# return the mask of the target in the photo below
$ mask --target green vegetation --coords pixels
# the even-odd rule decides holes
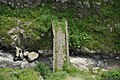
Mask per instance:
[[[102,72],[99,76],[98,74],[97,80],[119,80],[120,78],[120,70],[110,70],[106,72]]]
[[[49,47],[50,43],[52,38],[49,35],[50,31],[51,23],[53,20],[59,21],[59,19],[66,19],[68,22],[70,41],[70,47],[80,48],[81,46],[85,46],[89,48],[90,49],[97,50],[101,50],[102,53],[119,52],[120,50],[120,16],[119,18],[120,10],[120,5],[118,0],[111,0],[114,2],[107,3],[109,4],[103,2],[102,0],[87,0],[85,1],[90,1],[91,8],[89,9],[80,9],[79,5],[78,5],[74,2],[69,2],[67,6],[64,4],[60,4],[62,3],[57,4],[50,2],[46,3],[45,6],[38,6],[35,8],[22,8],[14,9],[6,5],[0,4],[0,38],[4,39],[3,40],[2,44],[3,43],[10,45],[11,40],[7,33],[10,29],[18,26],[22,27],[25,31],[26,36],[28,36],[32,39],[26,41],[28,42],[26,47],[30,47],[33,49],[44,49]],[[101,2],[99,9],[96,9],[94,2]],[[43,34],[44,32],[45,36],[43,37],[39,35]],[[19,23],[18,21],[19,19]]]
[[[90,49],[95,51],[99,50],[103,53],[107,53],[116,52],[116,53],[120,52],[120,15],[119,17],[120,11],[120,0],[112,0],[112,2],[106,3],[102,1],[104,0],[87,0],[85,1],[89,1],[90,5],[91,8],[86,8],[82,9],[77,3],[71,0],[73,2],[69,2],[66,4],[49,2],[44,5],[40,5],[34,8],[20,8],[16,9],[12,8],[9,6],[4,4],[0,4],[0,45],[5,45],[6,43],[9,47],[10,46],[12,42],[12,40],[7,32],[13,28],[20,27],[25,30],[24,34],[26,38],[26,40],[22,45],[33,50],[37,49],[45,49],[49,48],[52,44],[51,43],[52,40],[51,31],[50,32],[52,22],[56,23],[56,21],[58,22],[62,20],[67,20],[68,22],[69,34],[69,38],[70,48],[74,47],[75,48],[81,48],[81,46],[84,46]],[[79,69],[71,65],[69,66],[68,67],[65,63],[63,71],[61,71],[53,73],[45,64],[41,63],[40,63],[33,69],[22,69],[0,68],[0,80],[38,80],[40,75],[42,75],[45,80],[69,80],[73,78],[75,80],[104,80],[115,79],[119,80],[120,78],[120,71],[118,70],[113,70],[106,72],[102,72],[98,74],[92,74],[91,72],[87,72]],[[95,2],[100,2],[100,6],[95,4]],[[63,25],[65,24],[63,23],[59,23]],[[82,0],[80,1],[84,1],[86,0]]]
[[[40,63],[36,65],[35,70],[39,72],[40,72],[40,73],[43,78],[47,78],[51,75],[49,74],[52,74],[52,72],[48,66],[43,63]]]
[[[4,68],[0,68],[0,80],[38,80],[39,78],[40,73],[39,75],[38,72],[34,71],[36,70],[28,69],[21,69],[23,70],[18,69]]]
[[[67,64],[64,65],[63,71],[59,71],[52,73],[54,72],[51,72],[50,68],[49,68],[43,63],[39,63],[35,68],[36,71],[40,72],[40,73],[44,78],[46,80],[72,80],[68,78],[72,78],[70,77],[76,78],[81,79],[81,78],[85,80],[92,80],[94,79],[90,76],[93,75],[88,72],[81,70],[76,67],[71,65],[67,67]],[[85,75],[87,76],[84,76]]]
[[[73,79],[78,80],[112,80],[110,79],[115,80],[119,80],[120,78],[120,70],[110,70],[106,72],[101,71],[97,74],[94,74],[88,71],[81,70],[78,68],[72,65],[68,66],[70,67],[65,67],[65,65],[63,71],[54,72],[54,73],[52,72],[48,66],[43,63],[40,63],[36,65],[34,69],[33,68],[29,69],[21,69],[13,68],[15,69],[11,68],[0,68],[0,80],[39,80],[40,78],[40,76],[41,74],[44,79],[45,80],[69,80]]]

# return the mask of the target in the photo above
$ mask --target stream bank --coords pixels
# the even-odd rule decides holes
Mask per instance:
[[[83,70],[90,71],[88,70],[93,69],[97,68],[98,70],[98,68],[106,70],[114,69],[112,70],[120,69],[120,55],[119,55],[114,58],[104,58],[100,57],[98,58],[94,58],[99,56],[101,56],[96,54],[93,55],[94,57],[87,55],[77,55],[79,56],[71,55],[70,58],[71,65],[72,63],[73,65],[78,67],[79,68]],[[3,52],[5,51],[0,50],[0,67],[3,68],[7,67],[14,68],[28,68],[33,67],[39,62],[43,62],[52,68],[52,55],[45,56],[41,55],[40,56],[38,59],[32,62],[29,62],[25,60],[15,61],[13,61],[14,58],[13,53],[7,52]]]

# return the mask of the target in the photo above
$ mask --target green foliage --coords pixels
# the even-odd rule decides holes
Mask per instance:
[[[30,37],[31,39],[32,40],[28,40],[29,43],[25,43],[29,46],[27,47],[31,47],[35,49],[43,48],[48,48],[50,44],[51,38],[52,37],[48,37],[49,33],[49,30],[51,26],[51,22],[54,20],[58,21],[65,18],[68,22],[69,33],[70,37],[69,36],[70,42],[70,47],[72,46],[76,48],[80,48],[81,46],[85,46],[89,48],[89,49],[98,50],[98,49],[102,51],[104,53],[115,52],[115,51],[119,52],[120,50],[120,42],[119,44],[120,36],[120,24],[119,26],[120,20],[120,16],[119,18],[120,10],[120,5],[118,0],[112,0],[112,2],[106,3],[105,3],[101,0],[85,0],[91,2],[90,3],[91,7],[90,9],[80,9],[80,7],[76,5],[75,7],[76,2],[70,1],[73,3],[68,3],[68,5],[62,4],[55,4],[50,2],[45,4],[45,6],[39,6],[35,8],[22,8],[14,9],[6,5],[0,4],[0,38],[4,37],[4,43],[10,44],[11,40],[10,39],[7,35],[8,30],[17,26],[21,26],[25,31],[25,35]],[[96,2],[101,2],[101,5],[99,9],[97,9],[93,6],[95,5],[94,3]],[[41,37],[40,35],[44,33],[45,35],[45,37]],[[19,23],[15,22],[18,20],[22,21]],[[113,29],[111,33],[110,27],[111,28]]]
[[[72,41],[74,41],[72,47],[73,45],[77,48],[80,48],[82,45],[87,46],[91,46],[92,41],[93,43],[93,38],[85,32],[81,32],[81,34],[77,29],[76,32],[72,35],[69,37],[74,40]],[[79,35],[79,36],[78,37],[78,35]]]
[[[39,79],[39,75],[38,72],[35,71],[31,69],[21,69],[23,70],[18,69],[6,68],[1,68],[0,71],[0,80],[38,80]]]
[[[96,75],[96,80],[119,80],[120,78],[120,70],[109,70],[106,72],[99,72],[99,75]]]
[[[10,74],[2,72],[0,72],[0,80],[17,80],[17,78],[15,78],[15,77],[10,75]]]
[[[115,80],[120,80],[120,70],[111,70],[107,72],[105,72],[102,74],[101,75],[101,80],[112,80],[110,79]]]
[[[41,62],[37,64],[35,68],[35,70],[39,72],[42,76],[44,78],[45,78],[49,77],[52,73],[52,72],[48,66]]]
[[[39,78],[39,74],[33,70],[29,69],[25,69],[23,70],[17,72],[19,73],[13,73],[14,76],[21,80],[38,80]]]
[[[47,78],[44,80],[64,80],[65,78],[68,74],[66,72],[62,71],[60,72],[55,72],[53,73]]]

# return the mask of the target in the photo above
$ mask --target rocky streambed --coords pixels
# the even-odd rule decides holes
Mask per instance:
[[[102,57],[96,58],[101,55],[92,55],[94,56],[90,55],[92,56],[85,55],[73,56],[74,55],[70,56],[70,61],[73,65],[78,67],[83,70],[89,71],[91,69],[97,69],[95,68],[99,69],[98,68],[107,70],[112,69],[120,69],[120,60],[119,56],[120,57],[119,55],[114,58],[100,58]],[[24,68],[33,67],[39,62],[43,62],[47,64],[51,67],[52,67],[52,56],[42,56],[42,55],[36,60],[32,62],[27,62],[29,61],[22,59],[24,60],[14,61],[13,62],[14,57],[13,53],[7,52],[3,52],[5,51],[0,50],[0,68],[8,67],[15,68]]]
[[[51,62],[51,57],[41,56],[36,60],[31,62],[28,61],[24,59],[22,60],[14,61],[14,54],[16,53],[6,52],[2,51],[4,50],[0,50],[0,68],[10,67],[11,68],[28,68],[33,67],[39,62],[43,62],[47,64],[51,67],[52,66],[50,60]]]
[[[83,70],[89,71],[91,69],[101,69],[105,70],[114,69],[120,69],[120,59],[114,59],[116,58],[109,59],[111,58],[106,59],[100,58],[102,59],[97,60],[99,59],[92,58],[88,56],[71,56],[70,58],[70,62],[74,65],[78,67]]]

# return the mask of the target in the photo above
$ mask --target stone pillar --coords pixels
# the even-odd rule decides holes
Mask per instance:
[[[67,21],[63,20],[61,21],[53,21],[52,23],[53,37],[53,71],[56,72],[54,71],[59,71],[63,69],[63,66],[65,62],[69,63],[69,51],[68,36],[68,30]]]

